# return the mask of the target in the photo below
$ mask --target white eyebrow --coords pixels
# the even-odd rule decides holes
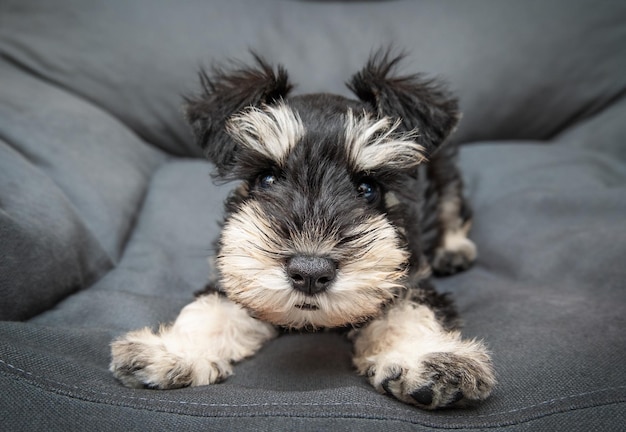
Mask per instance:
[[[358,171],[368,171],[385,166],[393,168],[409,168],[417,165],[426,160],[424,147],[416,142],[417,134],[415,130],[402,133],[397,131],[402,121],[398,120],[394,122],[388,117],[373,119],[369,114],[364,112],[360,117],[355,116],[351,109],[347,111],[345,125],[345,145],[348,158]]]
[[[305,129],[300,116],[282,102],[273,106],[265,105],[260,108],[250,107],[241,113],[230,118],[226,125],[227,131],[238,143],[273,160],[278,164],[282,164],[291,150],[304,135]]]

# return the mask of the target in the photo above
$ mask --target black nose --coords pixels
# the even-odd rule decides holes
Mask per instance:
[[[294,256],[288,261],[286,270],[293,288],[306,294],[311,295],[324,291],[330,286],[336,275],[336,265],[334,261],[328,258],[308,256]]]

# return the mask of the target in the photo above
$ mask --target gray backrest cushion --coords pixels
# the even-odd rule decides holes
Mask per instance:
[[[198,155],[181,114],[181,93],[196,89],[195,72],[200,65],[229,57],[249,58],[246,52],[251,47],[271,60],[284,63],[298,84],[297,92],[328,91],[349,94],[343,83],[362,66],[372,48],[393,44],[412,53],[403,70],[411,72],[420,71],[446,78],[458,93],[466,116],[457,135],[458,141],[505,139],[544,139],[554,135],[568,125],[602,108],[626,89],[626,52],[623,19],[626,3],[617,1],[590,2],[577,0],[567,2],[536,0],[520,2],[474,1],[470,2],[412,1],[384,2],[327,2],[222,0],[181,4],[164,0],[137,0],[130,4],[106,1],[88,2],[69,0],[47,4],[26,0],[17,8],[0,9],[0,51],[18,65],[98,105],[115,116],[145,140],[175,155]]]

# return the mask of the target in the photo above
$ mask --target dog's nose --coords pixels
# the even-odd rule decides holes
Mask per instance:
[[[332,260],[328,258],[308,256],[294,256],[288,261],[286,270],[293,288],[306,294],[311,295],[316,294],[325,290],[330,286],[336,275],[336,263]]]

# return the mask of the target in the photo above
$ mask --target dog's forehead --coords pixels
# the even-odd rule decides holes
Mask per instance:
[[[243,147],[271,160],[279,167],[284,167],[289,160],[298,159],[312,163],[323,160],[346,164],[352,171],[367,172],[384,167],[405,169],[416,165],[424,160],[423,147],[416,142],[416,131],[399,132],[400,120],[387,117],[378,118],[370,112],[360,103],[337,96],[327,95],[308,95],[261,107],[251,107],[232,117],[228,124],[228,132]]]

